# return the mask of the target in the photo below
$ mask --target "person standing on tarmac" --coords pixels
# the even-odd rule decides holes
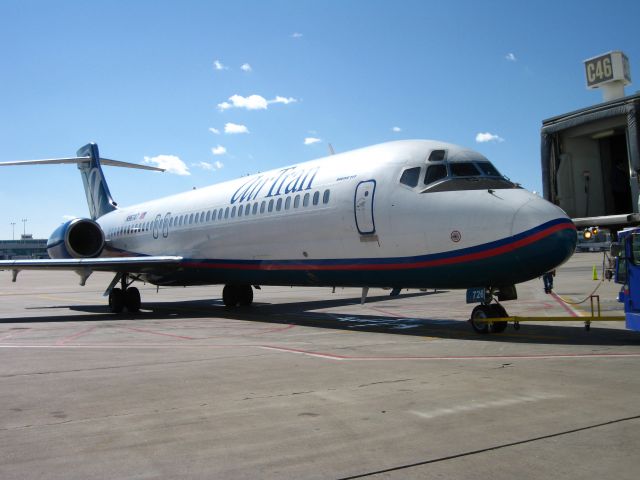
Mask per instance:
[[[552,292],[553,288],[553,278],[557,272],[554,270],[551,271],[547,272],[542,276],[544,285],[544,290],[546,294],[550,294]]]

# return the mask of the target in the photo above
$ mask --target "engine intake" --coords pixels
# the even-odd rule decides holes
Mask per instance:
[[[93,220],[77,218],[64,223],[55,230],[50,237],[47,243],[47,250],[50,257],[54,259],[59,258],[90,258],[97,257],[102,252],[105,242],[105,236],[100,226]]]

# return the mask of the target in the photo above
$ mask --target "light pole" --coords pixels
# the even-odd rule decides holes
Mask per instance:
[[[16,223],[15,222],[11,222],[12,230],[12,240],[15,240],[15,227]]]
[[[26,223],[28,219],[24,218],[23,220],[22,218],[23,226],[23,236],[26,236]]]

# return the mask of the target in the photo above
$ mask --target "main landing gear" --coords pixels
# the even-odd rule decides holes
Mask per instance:
[[[225,285],[223,289],[223,302],[226,307],[232,308],[238,306],[250,306],[253,301],[253,290],[251,285]]]
[[[141,297],[138,288],[130,286],[134,280],[129,280],[129,274],[119,274],[114,278],[113,285],[117,284],[119,280],[122,287],[112,287],[109,293],[109,307],[112,313],[121,313],[126,308],[129,312],[134,313],[139,312],[141,305]]]

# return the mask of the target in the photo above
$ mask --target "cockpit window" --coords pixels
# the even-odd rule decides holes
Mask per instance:
[[[417,186],[419,181],[421,167],[415,167],[411,168],[405,170],[402,175],[399,182],[412,188]]]
[[[430,154],[428,160],[429,162],[434,161],[440,161],[444,160],[446,154],[446,150],[433,150]]]
[[[437,165],[431,165],[427,168],[424,180],[424,184],[427,185],[446,177],[447,175],[447,170],[445,165],[441,164]]]
[[[477,162],[477,164],[476,164],[480,169],[484,175],[491,176],[496,176],[500,177],[502,176],[494,166],[489,162]]]
[[[462,162],[458,163],[451,163],[450,166],[452,176],[457,177],[465,177],[478,176],[482,174],[478,169],[473,163],[467,162]]]

